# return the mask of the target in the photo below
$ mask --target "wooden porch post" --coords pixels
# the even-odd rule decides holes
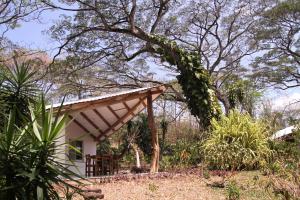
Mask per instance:
[[[152,152],[150,169],[150,173],[153,173],[158,172],[159,164],[159,150],[158,135],[157,130],[155,124],[153,112],[153,102],[152,95],[150,92],[147,97],[147,105],[148,121],[148,125],[151,133],[152,145]]]

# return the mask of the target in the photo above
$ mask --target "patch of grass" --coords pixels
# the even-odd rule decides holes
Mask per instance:
[[[234,181],[230,181],[227,186],[226,188],[227,194],[227,199],[230,200],[239,200],[240,198],[240,190],[236,182]]]
[[[240,199],[247,200],[258,200],[256,199],[263,200],[274,200],[278,199],[273,194],[269,193],[266,189],[268,182],[268,181],[267,177],[262,175],[261,172],[257,171],[244,171],[239,173],[234,176],[234,181],[235,179],[236,183],[240,189]]]
[[[158,190],[159,188],[159,186],[158,186],[153,183],[149,183],[149,190],[152,192],[154,192]]]

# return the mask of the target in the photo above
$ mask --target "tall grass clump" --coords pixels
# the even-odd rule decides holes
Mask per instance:
[[[216,120],[212,120],[212,131],[210,136],[204,144],[205,160],[210,168],[215,169],[232,170],[251,169],[258,168],[269,156],[271,152],[268,146],[267,135],[267,131],[266,127],[262,122],[254,120],[249,114],[242,114],[235,110],[230,112],[228,116],[224,116],[218,121]]]

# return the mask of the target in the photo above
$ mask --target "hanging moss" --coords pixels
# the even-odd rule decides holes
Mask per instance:
[[[210,77],[207,71],[201,66],[200,62],[200,58],[197,53],[189,52],[177,46],[177,44],[173,41],[171,41],[161,36],[152,35],[151,38],[156,41],[157,44],[161,44],[157,51],[162,57],[162,61],[165,61],[171,64],[176,66],[180,73],[177,77],[177,79],[182,88],[184,94],[187,100],[188,106],[192,114],[200,119],[201,126],[205,128],[210,125],[210,121],[214,118],[219,118],[221,110],[211,83]]]

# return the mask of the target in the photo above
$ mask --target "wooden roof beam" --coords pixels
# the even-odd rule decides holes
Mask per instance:
[[[145,103],[145,97],[144,99],[140,98],[139,98],[142,103],[146,108],[147,106],[147,100]]]
[[[135,115],[133,111],[134,110],[131,110],[129,106],[128,106],[126,102],[122,102],[123,106],[124,105],[128,112],[129,112],[133,115]],[[141,100],[140,99],[140,101],[141,101]]]
[[[143,101],[148,97],[146,96],[145,95],[143,99],[136,104],[129,110],[127,114],[123,116],[117,121],[106,130],[105,129],[104,134],[97,137],[96,140],[98,140],[103,136],[107,135],[110,131],[115,130],[113,129],[121,123],[122,124],[124,124],[123,120],[127,118],[127,117],[131,115],[135,115],[134,112],[135,109],[139,107],[142,102]]]
[[[112,108],[109,104],[107,107],[112,114],[117,118],[118,121],[120,118]]]
[[[84,131],[86,132],[84,133],[87,133],[94,139],[98,138],[97,137],[91,133],[90,132],[90,131],[77,120],[72,116],[70,115],[67,116],[77,125]]]
[[[112,125],[102,116],[102,115],[97,109],[93,109],[94,113],[109,127]]]
[[[104,106],[111,105],[119,103],[126,101],[129,101],[135,99],[141,98],[148,94],[148,92],[141,92],[143,93],[133,94],[126,94],[124,97],[120,96],[113,97],[112,99],[103,99],[93,102],[75,103],[77,104],[68,105],[64,106],[63,111],[62,109],[61,114],[65,112],[71,111],[74,112],[78,110],[84,109],[91,106]],[[157,88],[156,87],[156,91],[151,91],[152,96],[154,94],[159,94],[165,91],[163,90],[165,89]],[[80,105],[80,104],[84,104],[85,105]]]
[[[81,112],[80,111],[80,115],[87,121],[96,129],[98,130],[100,134],[103,134],[103,132],[100,128],[100,127],[95,124],[85,113]]]

